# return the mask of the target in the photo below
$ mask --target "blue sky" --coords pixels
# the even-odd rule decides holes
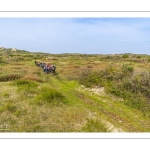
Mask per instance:
[[[75,53],[98,54],[130,53],[143,54],[150,54],[150,18],[0,18],[0,47],[12,48],[16,48],[21,50],[25,50],[33,52],[45,52],[54,54],[67,53]]]

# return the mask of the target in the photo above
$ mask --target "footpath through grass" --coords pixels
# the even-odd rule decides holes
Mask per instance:
[[[134,108],[129,107],[124,103],[122,98],[118,98],[113,95],[105,93],[105,89],[96,93],[97,87],[87,88],[78,83],[76,79],[79,70],[88,64],[88,68],[99,68],[98,64],[105,68],[105,63],[102,63],[102,57],[95,56],[94,58],[85,56],[80,58],[71,56],[52,58],[52,61],[57,59],[57,75],[53,76],[50,74],[44,74],[40,68],[34,65],[33,58],[35,57],[41,58],[42,55],[28,55],[22,54],[11,56],[16,60],[10,63],[1,65],[0,71],[1,75],[0,80],[1,87],[0,88],[0,132],[150,132],[150,119],[139,110]],[[17,62],[19,58],[24,60]],[[75,63],[76,61],[76,65],[72,65]],[[48,56],[43,56],[44,58]]]

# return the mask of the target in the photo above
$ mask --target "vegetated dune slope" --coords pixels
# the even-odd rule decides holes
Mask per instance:
[[[149,69],[150,67],[149,56],[145,55],[140,55],[126,54],[127,58],[123,55],[97,55],[75,54],[57,54],[33,53],[19,50],[15,52],[8,50],[0,50],[0,108],[0,131],[3,132],[150,132],[150,111],[149,94],[150,78]],[[54,75],[44,73],[41,67],[39,67],[35,64],[35,60],[38,62],[43,62],[53,64],[56,66],[56,71]]]

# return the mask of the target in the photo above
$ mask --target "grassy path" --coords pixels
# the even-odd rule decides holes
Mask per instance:
[[[41,68],[38,68],[30,62],[27,66],[22,69],[21,67],[18,69],[22,76],[26,71],[26,75],[22,79],[11,81],[1,82],[0,93],[0,124],[1,126],[0,131],[3,132],[150,132],[150,120],[139,111],[135,109],[129,107],[123,104],[122,99],[115,98],[111,95],[107,95],[104,90],[96,91],[99,89],[88,89],[79,84],[75,81],[69,81],[58,75],[54,76],[50,74],[44,74],[41,70]]]
[[[150,123],[149,119],[144,116],[143,116],[141,112],[136,110],[137,109],[129,108],[123,104],[120,99],[117,99],[111,96],[106,95],[105,93],[101,93],[97,94],[97,93],[86,90],[85,89],[85,88],[78,84],[74,81],[70,81],[60,80],[56,78],[52,78],[51,81],[51,85],[59,91],[61,91],[65,96],[68,101],[74,108],[78,109],[78,112],[82,112],[84,115],[83,119],[82,117],[83,125],[81,122],[81,127],[85,125],[85,121],[88,124],[88,122],[94,121],[95,125],[96,126],[91,128],[96,131],[97,131],[96,124],[104,124],[108,131],[121,132],[125,131],[126,132],[145,132],[150,131],[149,123]],[[92,129],[90,129],[90,125],[88,125],[89,131]],[[86,120],[88,117],[88,121]]]

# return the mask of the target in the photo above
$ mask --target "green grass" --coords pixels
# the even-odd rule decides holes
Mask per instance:
[[[92,120],[87,120],[87,121],[86,125],[82,128],[83,132],[109,132],[109,130],[107,129],[105,124],[101,123],[101,121],[97,120],[96,120],[90,119]]]
[[[123,98],[125,102],[124,103],[129,106],[137,109],[142,111],[145,114],[149,115],[150,111],[149,99],[150,95],[149,97],[150,73],[148,71],[144,71],[139,73],[135,72],[133,67],[129,64],[124,64],[121,66],[120,64],[120,67],[115,65],[109,66],[104,69],[105,70],[97,71],[83,71],[83,73],[81,73],[79,79],[78,79],[80,83],[88,87],[95,87],[93,86],[105,87],[105,91],[108,93],[114,94],[116,96]]]
[[[149,116],[149,105],[145,105],[145,101],[148,100],[149,92],[148,90],[149,86],[149,76],[148,69],[150,65],[148,61],[149,57],[148,56],[140,55],[140,57],[128,54],[129,58],[125,58],[121,55],[102,55],[60,54],[55,55],[40,53],[32,53],[24,51],[11,52],[11,51],[4,52],[0,50],[1,61],[5,63],[0,63],[0,74],[1,72],[0,81],[1,85],[0,90],[0,124],[2,125],[6,124],[10,127],[8,131],[0,131],[3,132],[117,132],[123,131],[128,132],[149,132],[150,130],[149,123],[150,125]],[[42,69],[36,66],[34,62],[35,57],[37,61],[47,62],[55,64],[57,68],[57,73],[54,77],[52,74],[47,74],[43,73]],[[93,89],[101,88],[105,88],[103,92],[96,93]],[[87,89],[81,85],[86,85],[89,89]],[[138,88],[138,92],[133,91]],[[143,69],[148,70],[146,73]],[[142,60],[146,58],[146,62]],[[129,90],[133,90],[130,94]],[[5,59],[11,56],[10,59]],[[9,75],[15,75],[15,77],[11,76]],[[143,110],[140,108],[146,108]]]
[[[6,81],[4,82],[9,81],[19,79],[22,77],[18,74],[1,74],[0,77],[0,82]]]
[[[8,101],[7,102],[2,108],[1,106],[1,111],[10,111],[11,113],[16,111],[17,107],[16,109],[16,105],[15,107],[12,102],[10,100]]]
[[[48,87],[43,87],[40,89],[39,90],[40,95],[39,93],[36,97],[35,95],[34,102],[39,105],[40,105],[45,102],[50,103],[54,105],[59,105],[59,103],[67,103],[67,100],[66,102],[65,98],[62,93],[58,92],[57,90],[53,89],[52,88],[47,86]]]

